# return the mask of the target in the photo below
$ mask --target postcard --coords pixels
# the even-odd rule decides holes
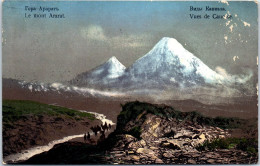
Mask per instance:
[[[2,4],[2,93],[2,146],[3,150],[2,163],[7,164],[120,164],[258,164],[258,5],[257,1],[83,1],[27,1],[5,0]]]

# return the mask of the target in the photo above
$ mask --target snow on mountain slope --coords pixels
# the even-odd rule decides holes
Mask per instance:
[[[85,87],[104,88],[121,88],[119,89],[136,88],[151,87],[159,89],[162,87],[182,87],[203,86],[206,84],[212,85],[225,83],[225,78],[221,75],[212,70],[200,60],[182,46],[176,39],[164,37],[154,46],[152,50],[138,60],[128,68],[124,66],[114,57],[110,58],[107,62],[99,66],[91,71],[80,74],[74,79],[70,83],[74,85]]]
[[[127,68],[119,62],[116,57],[112,56],[114,57],[112,57],[105,63],[97,68],[93,71],[92,70],[91,76],[93,77],[97,77],[105,75],[106,78],[112,79],[117,78],[123,74],[125,69]]]
[[[119,62],[116,57],[112,56],[108,61],[92,70],[93,71],[83,73],[79,75],[74,79],[71,82],[71,83],[77,85],[81,85],[99,84],[105,84],[109,82],[113,82],[113,80],[123,75],[126,68],[126,67]]]
[[[97,89],[111,89],[122,92],[137,91],[143,91],[146,93],[149,89],[148,93],[154,91],[181,89],[206,87],[218,89],[224,87],[226,88],[241,89],[241,83],[236,81],[241,79],[238,77],[227,76],[218,73],[212,70],[199,59],[181,45],[176,39],[172,38],[164,37],[145,55],[134,62],[131,66],[127,68],[123,65],[114,57],[110,58],[108,61],[92,70],[80,74],[68,83],[75,86],[92,88]]]
[[[54,82],[56,83],[47,83],[49,84],[44,83],[30,82],[22,81],[18,81],[18,83],[21,87],[25,89],[29,89],[32,92],[54,92],[60,94],[62,94],[67,92],[72,93],[76,93],[80,95],[86,96],[97,97],[117,97],[124,96],[124,94],[119,92],[106,91],[102,91],[100,90],[82,87],[72,86],[68,86],[60,83]]]
[[[128,75],[132,76],[132,80],[135,81],[141,79],[140,75],[143,76],[142,78],[153,80],[163,81],[176,83],[181,83],[184,85],[195,85],[201,83],[207,83],[212,84],[221,83],[224,81],[224,77],[218,74],[207,66],[199,59],[192,54],[183,47],[176,39],[164,37],[154,46],[152,50],[142,57],[135,62],[128,70]]]

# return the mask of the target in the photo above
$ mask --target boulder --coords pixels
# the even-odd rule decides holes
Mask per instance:
[[[164,164],[164,163],[161,159],[157,158],[155,161],[155,164]]]
[[[144,148],[139,148],[139,150],[138,148],[136,152],[141,154],[148,155],[153,155],[154,153],[154,151],[150,149]]]
[[[134,155],[132,156],[131,156],[133,160],[138,161],[140,160],[140,157],[135,155]]]
[[[225,136],[223,135],[219,135],[220,140],[221,139],[225,138]]]
[[[124,137],[125,141],[128,142],[136,141],[136,138],[131,135],[127,134],[125,134]]]
[[[211,164],[215,163],[215,160],[213,159],[208,159],[207,162]]]
[[[150,149],[154,150],[158,150],[158,148],[156,147],[152,147],[154,146],[150,147]]]
[[[140,143],[144,148],[146,146],[146,142],[142,139],[141,141],[140,139]]]
[[[163,157],[168,158],[172,158],[173,156],[173,154],[169,152],[165,152],[164,154],[163,152]]]
[[[188,164],[196,164],[196,161],[192,159],[189,159],[188,162]]]

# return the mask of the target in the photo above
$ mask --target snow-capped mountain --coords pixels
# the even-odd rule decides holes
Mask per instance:
[[[87,85],[94,85],[92,84],[99,85],[104,85],[113,83],[115,80],[124,74],[126,67],[119,62],[116,57],[112,56],[108,61],[92,70],[93,71],[83,73],[79,75],[69,83],[82,86]]]
[[[254,90],[248,89],[247,85],[243,86],[235,81],[240,79],[237,79],[231,75],[225,76],[219,74],[212,70],[199,59],[186,49],[175,39],[164,37],[148,53],[134,62],[131,66],[127,68],[118,61],[116,57],[112,57],[106,62],[90,71],[80,74],[66,84],[56,83],[50,83],[46,84],[20,81],[14,85],[18,84],[17,89],[21,88],[30,92],[37,94],[58,94],[61,96],[66,96],[77,95],[87,97],[120,98],[127,98],[131,97],[136,98],[151,98],[157,100],[163,100],[176,99],[180,100],[197,98],[199,101],[208,102],[224,102],[221,100],[225,97],[232,97],[244,95],[247,90],[249,94],[254,94]],[[9,85],[10,81],[7,81],[6,85]]]
[[[164,37],[154,46],[152,50],[142,57],[135,62],[128,70],[126,74],[130,77],[132,81],[137,82],[141,82],[144,80],[148,80],[154,84],[159,83],[161,84],[172,85],[183,87],[199,85],[205,84],[216,84],[224,82],[224,77],[218,74],[212,70],[199,59],[192,54],[183,47],[176,39]]]
[[[200,60],[182,46],[176,39],[164,37],[145,55],[139,59],[127,69],[114,57],[110,58],[107,62],[92,70],[81,74],[71,81],[69,82],[75,85],[108,88],[125,88],[123,89],[141,88],[146,87],[159,89],[165,87],[180,87],[203,86],[207,84],[211,85],[220,84],[225,81],[224,77],[212,70]]]

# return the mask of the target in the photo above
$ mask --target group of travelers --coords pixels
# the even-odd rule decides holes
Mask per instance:
[[[95,135],[96,137],[99,131],[101,135],[100,136],[99,141],[103,141],[105,138],[105,133],[106,129],[107,131],[112,128],[111,124],[107,124],[106,121],[104,125],[102,123],[100,127],[99,125],[93,127],[93,126],[90,128],[93,132]],[[90,135],[90,133],[88,132],[84,134],[84,142],[89,141],[91,142]]]

